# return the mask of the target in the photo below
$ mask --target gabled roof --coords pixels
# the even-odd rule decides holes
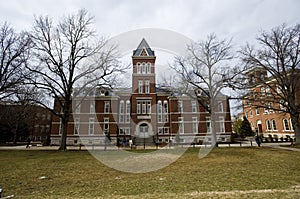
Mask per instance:
[[[144,38],[143,38],[139,45],[138,45],[137,49],[133,51],[133,56],[155,56],[154,52],[150,47]]]

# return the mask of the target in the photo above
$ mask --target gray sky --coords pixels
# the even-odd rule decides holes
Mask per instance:
[[[136,1],[130,0],[11,0],[0,2],[0,10],[1,22],[8,21],[16,30],[30,29],[35,15],[48,15],[54,18],[59,18],[70,13],[74,13],[81,8],[85,8],[91,15],[95,16],[95,28],[99,35],[103,35],[107,37],[112,37],[127,31],[142,28],[162,28],[178,32],[196,41],[205,38],[207,34],[214,32],[219,36],[224,37],[233,37],[234,43],[239,45],[245,43],[245,41],[252,41],[259,30],[263,29],[268,30],[283,23],[293,25],[300,22],[299,14],[300,0],[204,0],[146,0],[140,0]]]
[[[94,26],[99,36],[104,36],[110,38],[117,36],[125,32],[145,28],[155,28],[171,30],[183,35],[195,41],[204,40],[209,33],[214,33],[221,38],[233,38],[233,43],[236,48],[248,42],[254,44],[255,38],[260,30],[269,30],[285,22],[290,27],[300,22],[299,12],[300,4],[300,0],[146,0],[51,0],[12,0],[6,1],[2,0],[0,3],[0,24],[6,21],[18,31],[24,30],[30,30],[35,16],[44,15],[48,15],[55,20],[84,8],[95,18],[95,22]],[[169,69],[162,70],[160,69],[161,75],[170,74]],[[157,64],[161,58],[167,55],[159,56],[156,48]],[[125,79],[131,79],[130,71]],[[151,39],[146,38],[151,47]],[[126,56],[128,62],[130,62],[130,56]],[[140,41],[136,41],[136,47]],[[159,64],[166,65],[164,62]]]

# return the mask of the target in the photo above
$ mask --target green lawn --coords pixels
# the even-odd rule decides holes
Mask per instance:
[[[191,148],[177,161],[168,167],[154,172],[141,174],[124,173],[104,166],[86,151],[70,151],[66,152],[50,151],[0,151],[0,185],[4,191],[3,196],[14,194],[16,198],[272,198],[300,198],[300,152],[288,151],[269,148],[216,148],[209,155],[202,159],[198,158],[198,149]],[[40,179],[43,175],[46,179]]]

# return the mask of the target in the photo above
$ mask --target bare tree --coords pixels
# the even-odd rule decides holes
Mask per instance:
[[[28,59],[30,55],[31,41],[29,37],[28,37],[26,33],[17,33],[5,22],[0,28],[0,100],[7,98],[13,94],[18,91],[18,86],[24,83],[24,80],[29,74],[25,67],[27,63]]]
[[[67,127],[71,113],[72,98],[74,98],[74,91],[76,86],[76,91],[80,93],[79,87],[83,89],[94,87],[96,85],[104,85],[109,86],[114,82],[116,75],[124,70],[119,64],[117,57],[116,46],[106,46],[107,42],[103,39],[100,41],[97,40],[95,33],[91,28],[93,18],[89,16],[85,10],[79,10],[77,14],[72,15],[65,17],[55,26],[49,17],[39,17],[35,19],[34,28],[31,34],[31,37],[34,43],[34,55],[38,64],[35,68],[31,67],[31,71],[37,75],[34,83],[40,90],[44,90],[46,94],[54,97],[62,108],[53,112],[61,118],[61,141],[60,150],[66,150]]]
[[[250,68],[259,67],[268,72],[269,78],[260,78],[260,84],[264,85],[269,91],[265,97],[258,103],[255,97],[251,98],[257,102],[252,105],[259,107],[263,107],[277,111],[281,111],[290,114],[291,119],[295,134],[296,134],[296,144],[300,146],[300,122],[299,118],[300,110],[300,57],[300,24],[298,24],[293,27],[288,27],[284,24],[275,28],[268,32],[264,31],[256,38],[259,43],[256,49],[248,44],[241,51],[243,62]],[[264,107],[268,102],[272,102],[280,105],[281,106]],[[255,86],[250,81],[246,88]]]
[[[194,89],[202,90],[203,95],[201,96],[205,97],[208,104],[202,104],[210,114],[211,120],[212,143],[213,147],[217,142],[216,129],[216,121],[215,112],[216,100],[222,89],[227,86],[227,82],[232,78],[227,62],[234,58],[231,53],[231,40],[219,40],[214,34],[210,34],[206,40],[188,46],[187,51],[188,55],[184,57],[180,56],[175,58],[175,65],[171,66],[180,76],[182,80],[181,82],[186,85],[183,87],[191,87]]]

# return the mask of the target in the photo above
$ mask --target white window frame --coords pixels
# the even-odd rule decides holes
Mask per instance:
[[[225,133],[225,121],[224,117],[219,117],[219,125],[220,131],[221,133]]]
[[[183,101],[178,101],[178,112],[181,113],[183,112]]]
[[[218,112],[224,112],[223,106],[223,102],[221,101],[219,101],[218,104]]]
[[[197,117],[192,117],[192,128],[193,134],[198,134],[198,124]]]
[[[191,103],[192,107],[192,113],[197,113],[196,101],[192,101]]]
[[[141,74],[141,63],[138,62],[136,65],[137,67],[137,74]]]
[[[89,133],[88,131],[89,135],[94,135],[94,123],[95,119],[93,118],[89,118]]]
[[[208,116],[206,119],[206,123],[207,133],[211,133],[211,129],[212,131],[211,126],[211,120]]]
[[[109,118],[104,118],[104,122],[103,131],[104,133],[108,133],[109,131]]]
[[[110,111],[110,101],[104,101],[104,113],[109,113]]]
[[[90,101],[90,113],[95,113],[95,101]]]
[[[79,134],[80,126],[80,118],[75,118],[74,121],[74,135],[79,135],[80,133]]]
[[[277,126],[276,120],[274,119],[271,120],[272,128],[274,131],[278,131]]]
[[[179,134],[184,134],[184,118],[182,117],[178,117],[178,128]]]
[[[284,118],[283,121],[284,132],[285,131],[290,131],[291,130],[290,125],[288,119]],[[286,127],[286,125],[287,123],[287,126]],[[287,127],[288,127],[289,128],[285,128]],[[286,120],[286,123],[285,122]]]
[[[138,93],[143,93],[143,82],[144,81],[140,80],[138,82]]]
[[[150,92],[150,82],[151,81],[147,80],[145,82],[145,93],[149,94]]]

